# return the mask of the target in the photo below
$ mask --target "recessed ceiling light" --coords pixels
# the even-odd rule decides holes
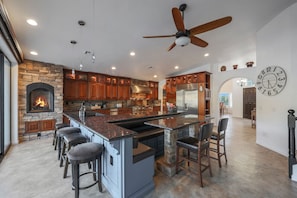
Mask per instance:
[[[113,70],[116,70],[116,67],[114,66],[113,65],[111,69]]]
[[[39,54],[35,51],[31,51],[30,53],[31,55],[35,55],[35,56]]]
[[[155,75],[152,77],[156,78],[159,76]]]
[[[130,54],[130,56],[135,56],[135,52],[133,51],[131,51]]]
[[[38,24],[35,20],[31,19],[27,19],[27,23],[33,26],[37,26]]]
[[[209,53],[205,53],[204,56],[207,57],[209,56]]]
[[[173,68],[178,69],[179,69],[179,66],[176,66]]]

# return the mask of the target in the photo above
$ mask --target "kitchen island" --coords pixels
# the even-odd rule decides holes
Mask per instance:
[[[176,113],[153,113],[153,112],[134,115],[129,114],[119,115],[112,115],[94,114],[87,113],[85,117],[80,118],[77,111],[75,112],[64,112],[64,114],[70,121],[70,126],[79,127],[84,135],[88,137],[90,141],[100,143],[104,145],[104,148],[102,164],[102,182],[103,184],[113,197],[142,197],[149,192],[154,189],[154,183],[153,179],[154,173],[154,164],[155,160],[154,153],[155,150],[143,144],[139,143],[137,147],[133,149],[133,137],[137,134],[135,131],[119,126],[118,123],[128,122],[132,122],[140,120],[151,120],[176,115]]]
[[[176,152],[176,140],[182,137],[187,136],[197,137],[199,130],[199,125],[206,122],[210,122],[212,118],[208,116],[200,116],[193,114],[186,114],[184,115],[173,116],[162,118],[158,118],[150,121],[144,122],[144,124],[164,129],[164,156],[158,159],[156,163],[158,169],[167,175],[171,176],[175,175],[175,170],[176,158],[177,153]]]

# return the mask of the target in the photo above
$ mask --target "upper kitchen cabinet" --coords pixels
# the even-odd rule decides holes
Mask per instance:
[[[118,78],[113,76],[106,76],[106,99],[111,100],[117,100],[118,83]]]
[[[88,80],[87,73],[79,72],[72,73],[72,71],[70,70],[64,70],[64,99],[73,100],[86,100],[87,98],[88,89],[87,88],[88,85],[87,78]]]
[[[210,77],[211,73],[207,72],[200,72],[198,73],[189,74],[173,77],[167,78],[166,81],[166,102],[173,103],[177,104],[176,103],[176,92],[177,88],[180,89],[185,89],[190,84],[195,84],[195,86],[190,86],[193,87],[198,87],[198,115],[204,116],[210,114]]]
[[[150,92],[152,93],[148,95],[148,98],[154,100],[158,100],[158,82],[150,81],[149,82],[149,86],[152,92]]]
[[[198,74],[198,112],[199,115],[209,115],[210,113],[210,97],[211,93],[210,88],[210,77],[211,73],[207,72],[202,72]]]
[[[88,99],[91,100],[104,100],[106,96],[105,76],[106,75],[103,75],[95,73],[88,73]]]
[[[130,93],[131,79],[122,77],[119,77],[118,80],[117,98],[120,100],[129,100],[130,98]]]
[[[175,105],[176,101],[176,79],[175,77],[171,77],[173,78],[166,79],[166,101],[170,103],[174,103]]]

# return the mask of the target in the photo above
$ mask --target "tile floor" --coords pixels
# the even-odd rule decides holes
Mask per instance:
[[[287,158],[256,144],[255,129],[251,128],[251,124],[250,120],[237,118],[232,118],[229,122],[226,141],[227,145],[228,165],[223,161],[223,168],[218,168],[217,161],[212,160],[213,177],[209,177],[207,170],[203,175],[204,183],[204,188],[200,188],[198,177],[187,172],[183,171],[171,178],[156,170],[154,179],[155,183],[155,190],[144,197],[147,198],[156,198],[200,197],[241,198],[262,197],[288,198],[297,197],[297,183],[290,180],[288,176]],[[71,181],[70,177],[62,179],[63,168],[59,168],[59,163],[57,159],[57,154],[51,145],[52,137],[44,137],[38,140],[33,140],[17,145],[12,146],[0,165],[0,198],[70,198],[74,197],[74,191],[72,191],[70,185]],[[102,194],[98,192],[98,187],[94,185],[91,189],[81,190],[80,197],[102,197],[107,198],[112,197],[104,187]]]

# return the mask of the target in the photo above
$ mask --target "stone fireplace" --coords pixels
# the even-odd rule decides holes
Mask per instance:
[[[18,125],[19,141],[21,142],[29,139],[28,135],[28,128],[32,130],[36,124],[37,129],[35,133],[41,132],[41,135],[45,135],[54,131],[50,130],[39,130],[41,129],[52,128],[47,126],[55,123],[61,123],[63,115],[63,66],[54,64],[35,61],[27,60],[23,60],[25,61],[18,66],[18,111],[19,127]]]
[[[54,87],[48,84],[44,83],[34,83],[27,85],[27,113],[31,113],[48,112],[53,112],[54,110]]]

